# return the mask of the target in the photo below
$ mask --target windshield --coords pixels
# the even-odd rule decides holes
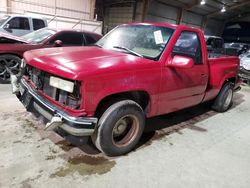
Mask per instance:
[[[106,49],[118,50],[135,55],[140,56],[151,59],[158,59],[172,35],[174,29],[149,25],[122,25],[117,27],[96,43],[97,45]]]
[[[45,28],[35,31],[23,36],[22,37],[29,42],[34,43],[40,43],[49,37],[55,34],[56,32],[56,31],[46,28]]]
[[[0,21],[0,25],[1,27],[10,16],[5,16],[1,18]]]

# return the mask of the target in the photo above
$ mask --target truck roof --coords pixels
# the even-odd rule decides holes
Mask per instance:
[[[44,27],[51,30],[52,30],[56,32],[65,31],[71,31],[82,32],[92,34],[98,35],[102,36],[102,35],[97,33],[85,30],[69,28],[56,28]],[[42,29],[44,29],[43,27]]]
[[[7,14],[3,16],[0,18],[7,17],[18,17],[29,18],[33,18],[45,20],[47,19],[40,17],[37,15],[26,15],[12,14]]]
[[[179,29],[184,30],[191,31],[204,32],[201,29],[189,26],[181,25],[172,24],[157,22],[131,22],[127,24],[122,24],[125,25],[149,25],[163,27],[167,27],[175,29]]]

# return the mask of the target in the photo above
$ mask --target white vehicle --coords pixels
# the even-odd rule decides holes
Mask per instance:
[[[7,15],[1,18],[0,19],[0,32],[2,32],[10,34],[17,36],[21,36],[42,28],[47,27],[47,21],[44,19],[39,18],[35,17],[28,16],[14,15]]]
[[[242,80],[250,84],[250,52],[248,52],[239,56],[240,58],[240,68],[239,75]]]

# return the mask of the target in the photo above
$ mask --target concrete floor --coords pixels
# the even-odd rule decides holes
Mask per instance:
[[[139,187],[147,188],[167,187],[176,188],[180,187],[191,188],[250,188],[250,87],[244,86],[242,90],[235,94],[234,105],[230,111],[220,114],[211,111],[206,104],[177,113],[150,119],[147,124],[147,130],[136,150],[125,156],[113,158],[107,158],[90,147],[82,144],[79,149],[52,132],[46,132],[42,130],[42,124],[37,122],[32,115],[26,113],[23,107],[14,96],[10,94],[10,85],[0,85],[0,183],[1,188],[17,187],[28,188],[56,187],[65,188],[73,187],[104,188],[114,187],[118,188]],[[156,131],[153,129],[161,129]]]

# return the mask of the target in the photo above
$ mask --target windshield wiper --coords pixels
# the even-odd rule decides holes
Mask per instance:
[[[102,48],[102,46],[96,43],[91,45],[92,46],[96,46]]]
[[[113,48],[121,49],[126,51],[130,53],[139,57],[144,57],[142,55],[126,47],[120,46],[113,46]]]

